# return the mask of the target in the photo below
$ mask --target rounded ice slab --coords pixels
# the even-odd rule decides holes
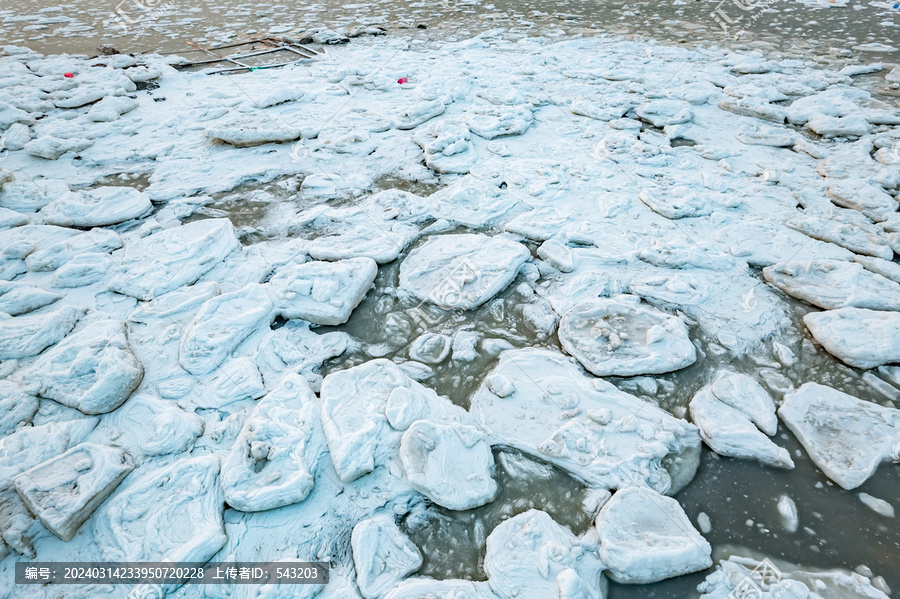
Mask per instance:
[[[619,583],[647,584],[702,570],[712,565],[710,545],[694,528],[678,502],[674,499],[640,487],[629,487],[616,492],[600,511],[596,521],[600,542],[599,558],[607,567],[611,578]]]
[[[192,374],[201,375],[209,373],[224,362],[229,355],[251,334],[270,322],[274,314],[274,306],[267,288],[263,285],[251,284],[240,290],[220,295],[208,300],[203,304],[182,338],[179,355],[179,361],[183,368]]]
[[[13,482],[20,496],[30,512],[36,515],[48,530],[64,541],[71,540],[81,525],[92,515],[94,511],[116,488],[124,478],[135,467],[130,457],[120,449],[88,443],[84,443],[67,451],[14,477]]]
[[[523,598],[601,599],[605,596],[606,582],[600,572],[604,567],[597,555],[596,537],[590,532],[579,538],[553,520],[545,511],[530,510],[500,523],[487,537],[484,569],[489,578],[487,582],[498,598],[507,599]]]
[[[827,351],[847,364],[855,367],[868,369],[890,363],[900,362],[900,313],[891,311],[880,311],[849,307],[825,312],[812,312],[804,316],[804,322],[813,336]]]
[[[875,471],[879,464],[892,459],[900,442],[900,410],[879,406],[817,383],[806,383],[798,389],[786,395],[778,413],[782,420],[796,436],[816,465],[829,477],[845,489],[853,489],[864,483]]]
[[[439,505],[452,510],[466,510],[486,504],[495,498],[498,487],[492,476],[494,462],[492,452],[483,434],[475,427],[458,423],[446,425],[421,420],[413,423],[403,436],[400,447],[400,457],[410,485]]]
[[[210,127],[204,131],[204,135],[211,140],[217,140],[238,147],[250,147],[267,143],[295,141],[301,137],[301,129],[289,126],[271,119],[257,119],[246,121],[235,121]]]
[[[188,561],[205,562],[223,547],[227,540],[223,521],[224,499],[219,480],[219,460],[214,455],[177,460],[136,480],[118,493],[105,505],[95,521],[94,537],[105,558],[115,561]]]
[[[271,278],[269,285],[272,289],[277,311],[286,319],[300,318],[319,325],[336,325],[346,323],[351,313],[365,297],[377,274],[377,263],[370,258],[360,257],[336,262],[310,262],[282,269]]]
[[[620,296],[612,299],[600,298],[581,302],[564,314],[559,325],[559,338],[564,349],[579,360],[587,370],[598,376],[626,376],[667,373],[693,364],[696,360],[696,350],[689,337],[687,327],[679,318],[640,304],[640,298],[636,296]]]
[[[89,323],[40,356],[29,371],[29,378],[40,384],[39,395],[52,399],[87,414],[102,414],[113,411],[121,405],[141,382],[144,372],[142,365],[133,354],[130,348],[124,323],[119,321],[106,320]]]
[[[145,194],[131,187],[101,187],[87,191],[71,192],[45,206],[41,211],[45,221],[51,225],[87,227],[112,225],[147,215],[152,209],[152,204]]]
[[[396,586],[402,580],[421,566],[423,561],[420,551],[402,532],[391,517],[385,513],[380,513],[355,525],[351,535],[351,545],[358,589],[364,598],[371,599],[381,597]]]
[[[636,397],[620,391],[610,383],[587,376],[570,358],[548,350],[527,348],[503,352],[499,362],[472,397],[470,412],[490,437],[493,445],[507,445],[555,465],[596,487],[617,488],[641,481],[662,493],[677,492],[693,477],[699,462],[700,439],[694,426]],[[670,464],[668,472],[660,463],[665,459]]]
[[[431,302],[444,309],[473,309],[487,301],[510,284],[517,274],[519,267],[532,256],[525,246],[509,239],[472,234],[437,235],[413,250],[402,263],[400,271],[400,288],[410,292],[420,299]]]
[[[249,419],[245,423],[222,469],[222,482],[226,501],[234,508],[243,511],[262,511],[296,503],[305,499],[313,488],[315,471],[319,458],[325,451],[325,442],[321,427],[318,403],[307,382],[298,374],[288,374],[277,388],[260,400]]]
[[[205,219],[162,231],[126,245],[121,256],[121,270],[109,283],[110,290],[146,301],[195,282],[240,246],[231,223],[228,219]]]
[[[867,308],[875,310],[900,310],[900,284],[872,272],[865,270],[861,264],[836,260],[813,260],[806,262],[787,262],[763,268],[765,280],[789,295],[824,309],[833,309],[847,307]]]
[[[776,445],[754,426],[747,414],[720,401],[708,387],[699,391],[690,402],[691,416],[704,442],[717,454],[737,458],[751,458],[771,466],[791,469],[794,465],[787,450]]]

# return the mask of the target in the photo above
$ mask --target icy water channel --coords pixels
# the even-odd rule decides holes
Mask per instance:
[[[700,467],[694,480],[676,496],[695,526],[708,517],[712,530],[703,533],[713,547],[714,556],[724,557],[733,552],[826,569],[841,568],[879,575],[893,589],[900,589],[900,529],[894,520],[878,515],[860,501],[859,492],[890,500],[900,496],[900,473],[895,465],[885,464],[862,486],[848,493],[832,482],[813,464],[794,436],[780,422],[776,442],[789,451],[797,467],[793,470],[776,469],[751,461],[721,457],[703,447]],[[356,348],[325,364],[323,375],[381,356],[406,365],[409,373],[462,407],[497,362],[497,353],[511,347],[544,347],[562,351],[557,336],[540,331],[522,314],[522,275],[490,302],[473,311],[446,311],[431,307],[424,315],[418,302],[397,297],[399,265],[408,253],[428,239],[424,235],[395,261],[380,267],[375,285],[344,326],[318,328],[321,333],[336,330],[347,332],[361,342]],[[495,450],[496,474],[501,491],[494,503],[461,513],[434,506],[410,516],[402,526],[426,557],[419,574],[441,579],[458,578],[486,580],[482,567],[487,534],[504,519],[534,508],[543,510],[579,535],[591,525],[595,514],[588,487],[557,468],[513,451]],[[674,373],[653,377],[608,378],[620,388],[683,417],[693,395],[724,367],[752,376],[763,384],[779,404],[785,391],[816,381],[872,402],[893,407],[900,393],[881,379],[840,363],[814,342],[801,320],[812,308],[782,294],[794,324],[778,340],[797,357],[793,364],[776,355],[771,345],[740,361],[724,362],[696,325],[690,331],[700,357],[694,365]],[[243,231],[245,244],[264,237],[266,212],[281,209],[284,201],[296,207],[304,204],[284,181],[267,184],[249,208],[229,193],[204,209],[206,216],[227,216]],[[478,358],[468,362],[445,358],[424,368],[420,363],[410,364],[410,345],[421,335],[439,334],[452,338],[461,331],[475,333],[482,344]],[[710,570],[649,585],[610,584],[610,599],[698,597],[697,587]],[[794,500],[800,518],[796,532],[788,531],[776,505],[783,494]],[[427,195],[441,185],[403,184],[404,189]],[[381,181],[379,187],[392,188],[397,182]],[[465,232],[457,228],[433,234]]]

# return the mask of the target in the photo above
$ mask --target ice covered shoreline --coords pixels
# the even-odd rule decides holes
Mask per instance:
[[[828,311],[806,317],[814,338],[846,363],[871,368],[898,360],[890,335],[869,346],[853,338],[900,309],[900,281],[890,260],[900,248],[900,109],[869,97],[848,74],[809,68],[799,61],[599,40],[507,42],[487,35],[460,43],[412,44],[402,39],[340,47],[307,66],[227,77],[177,73],[160,57],[42,57],[10,47],[0,59],[0,128],[5,130],[0,193],[0,359],[2,423],[0,487],[3,551],[48,560],[76,552],[95,559],[317,559],[335,563],[331,585],[257,596],[412,597],[602,597],[604,571],[619,582],[642,584],[710,567],[710,547],[669,494],[690,483],[702,440],[719,453],[791,468],[791,457],[773,441],[775,408],[823,471],[848,490],[861,484],[900,442],[900,413],[816,384],[794,390],[773,376],[746,381],[717,365],[774,351],[776,371],[814,349],[812,342],[783,336],[793,321],[783,293]],[[586,509],[598,524],[577,536],[539,511],[524,512],[486,533],[485,582],[433,581],[413,575],[422,559],[395,523],[434,503],[457,511],[486,504],[496,496],[492,448],[509,447],[562,469],[597,491]],[[379,290],[392,317],[379,346],[327,328],[346,322],[371,288],[379,266],[401,262],[394,288]],[[254,180],[283,183],[292,201],[269,201],[263,218],[234,227],[210,197]],[[513,284],[521,345],[468,329],[464,316]],[[692,425],[683,409],[669,414],[649,400],[666,382],[654,376],[688,367],[711,369],[710,384],[690,401]],[[435,368],[483,359],[483,380],[471,397],[440,397],[428,385]],[[741,568],[728,565],[704,587],[709,597],[725,596]],[[385,178],[440,188],[428,197],[399,189],[377,189]],[[835,584],[858,586],[867,598],[884,596],[865,577],[834,574]],[[321,363],[344,353],[359,363],[321,377]],[[461,322],[430,326],[427,307],[463,314]],[[124,596],[121,587],[72,589],[71,597]],[[183,587],[169,597],[218,597],[228,589]],[[638,376],[629,394],[580,368],[602,376]],[[148,180],[138,191],[107,178],[123,173]],[[0,576],[10,579],[15,554],[0,564]],[[548,339],[552,349],[528,348],[528,339]],[[856,428],[835,425],[848,416],[862,421]],[[84,495],[70,493],[75,470]]]

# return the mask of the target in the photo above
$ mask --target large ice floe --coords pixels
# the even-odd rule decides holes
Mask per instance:
[[[797,390],[786,395],[778,414],[800,441],[818,467],[830,478],[846,489],[857,488],[872,475],[880,463],[897,459],[897,448],[900,443],[900,410],[870,403],[829,387],[815,383],[807,383]]]
[[[887,491],[852,492],[900,452],[900,320],[899,110],[852,77],[882,69],[853,63],[848,72],[760,53],[668,47],[603,38],[510,40],[498,30],[461,43],[382,37],[333,47],[304,64],[223,77],[177,71],[170,55],[44,56],[20,47],[0,50],[0,599],[163,599],[604,599],[608,579],[637,586],[695,573],[705,597],[727,598],[756,568],[747,558],[730,557],[711,570],[725,512],[742,508],[711,492],[697,521],[684,489],[696,475],[736,468],[789,482],[776,504],[789,539],[772,551],[791,553],[801,535],[822,536],[823,560],[859,563],[811,518],[849,507],[889,515]],[[143,585],[15,585],[15,563],[70,559],[80,560],[330,562],[329,585]],[[884,597],[878,577],[783,566],[781,578],[760,588],[760,597]],[[801,498],[811,462],[840,487]],[[748,501],[763,507],[767,485],[747,485]],[[339,33],[318,31],[313,43],[341,40]],[[745,516],[761,532],[767,514]]]

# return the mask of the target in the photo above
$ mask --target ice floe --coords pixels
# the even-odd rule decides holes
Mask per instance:
[[[526,596],[595,599],[603,599],[606,591],[606,582],[600,572],[605,568],[597,553],[597,540],[592,531],[579,538],[553,520],[546,512],[530,510],[502,522],[488,535],[484,566],[490,587],[499,598],[508,599]]]
[[[131,187],[102,187],[91,191],[71,192],[43,207],[40,212],[46,222],[53,225],[83,227],[108,226],[144,216],[152,210],[152,204],[145,194]]]
[[[92,515],[94,511],[115,489],[134,467],[128,455],[120,449],[88,443],[84,443],[69,450],[61,455],[33,467],[13,477],[12,481],[23,501],[30,511],[37,516],[45,527],[64,541],[70,541],[81,525]]]
[[[279,386],[258,402],[253,412],[245,422],[231,452],[223,464],[221,476],[225,499],[233,508],[245,511],[258,511],[271,509],[298,502],[306,498],[314,486],[314,477],[320,456],[325,452],[325,443],[321,428],[318,401],[306,381],[297,374],[285,376]]]
[[[499,488],[492,477],[493,456],[483,433],[474,427],[458,423],[446,425],[420,420],[413,423],[403,435],[399,453],[407,479],[412,486],[438,504],[452,510],[465,510],[480,506],[493,500]]]
[[[690,403],[690,410],[693,423],[698,427],[699,433],[704,442],[717,454],[731,457],[756,459],[765,464],[782,468],[793,468],[794,464],[787,450],[776,445],[754,426],[747,414],[719,400],[710,389],[704,388],[695,395]]]
[[[890,460],[900,439],[900,411],[870,403],[829,387],[815,383],[806,383],[797,390],[786,394],[778,413],[782,420],[797,437],[815,463],[827,476],[846,489],[857,488],[872,475],[880,463]]]
[[[120,271],[110,282],[109,289],[144,300],[150,300],[165,293],[193,283],[239,246],[232,223],[226,219],[209,219],[198,221],[162,231],[128,244],[122,249]]]
[[[351,537],[351,544],[357,584],[362,595],[368,599],[380,598],[397,586],[400,581],[418,569],[422,564],[422,556],[419,550],[399,529],[391,517],[385,513],[380,513],[361,522],[354,527]]]
[[[858,263],[830,260],[816,260],[808,262],[788,262],[766,267],[763,272],[766,280],[789,295],[825,309],[833,309],[846,307],[867,308],[875,310],[900,310],[900,284],[865,269]]]
[[[594,486],[605,488],[617,488],[641,482],[663,493],[676,492],[692,478],[698,464],[699,438],[693,426],[636,397],[620,391],[605,381],[587,376],[565,356],[545,350],[532,348],[503,352],[499,362],[472,397],[470,411],[496,444],[507,445],[554,464]],[[664,458],[672,464],[670,472],[661,464]]]
[[[900,361],[900,313],[891,311],[881,311],[850,307],[822,312],[812,312],[804,316],[804,322],[814,338],[832,354],[849,365],[861,368],[874,368],[882,365]]]
[[[410,292],[420,299],[430,302],[444,309],[472,309],[482,304],[509,285],[515,277],[520,266],[530,258],[530,254],[525,246],[510,239],[471,234],[433,236],[419,247],[412,250],[402,263],[400,273],[400,289]]]
[[[101,320],[86,324],[45,353],[32,366],[27,378],[39,385],[38,395],[52,399],[87,414],[102,414],[117,409],[141,382],[144,371],[142,364],[135,358],[129,346],[124,323],[110,320]]]
[[[841,570],[807,570],[781,563],[777,565],[770,560],[733,555],[718,562],[715,572],[709,575],[698,587],[702,599],[722,599],[742,593],[749,593],[761,599],[774,599],[778,597],[802,597],[812,599],[835,597],[858,599],[888,599],[888,595],[874,586],[869,578],[860,574]]]
[[[640,298],[636,296],[619,296],[615,298],[590,300],[575,305],[562,316],[559,327],[559,338],[564,349],[579,360],[589,371],[598,376],[629,376],[643,374],[658,374],[680,369],[690,365],[696,360],[696,350],[689,337],[687,327],[679,318],[640,304]]]
[[[361,302],[371,286],[377,273],[377,264],[371,258],[362,257],[334,262],[308,262],[279,270],[270,280],[277,312],[285,318],[300,318],[316,324],[335,325],[346,322],[354,308]]]
[[[625,583],[652,583],[676,576],[707,569],[712,563],[710,545],[694,528],[677,501],[646,488],[630,487],[617,491],[601,509],[596,522],[597,531],[600,543],[599,556],[614,581]]]

